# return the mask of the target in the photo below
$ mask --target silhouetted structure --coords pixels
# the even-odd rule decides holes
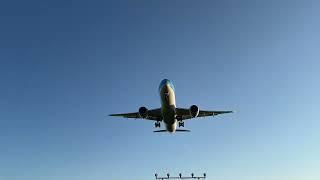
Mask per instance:
[[[195,179],[199,180],[202,179],[206,179],[206,173],[203,174],[203,176],[195,176],[194,173],[191,173],[191,176],[182,176],[181,172],[180,174],[179,172],[179,176],[170,176],[169,172],[168,174],[167,172],[166,176],[160,177],[159,178],[157,172],[155,175],[156,180],[160,180],[175,179]]]

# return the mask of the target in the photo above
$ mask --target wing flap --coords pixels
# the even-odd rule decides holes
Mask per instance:
[[[148,110],[148,116],[145,118],[144,119],[157,121],[161,121],[162,120],[161,109],[159,108],[155,109]],[[122,117],[126,118],[141,119],[142,119],[142,118],[139,113],[140,112],[132,112],[134,113],[129,113],[113,114],[108,115],[111,116]]]
[[[219,115],[220,114],[231,113],[234,111],[210,111],[200,110],[199,113],[200,114],[196,117],[203,117]],[[182,121],[183,120],[194,118],[190,115],[189,109],[185,108],[176,108],[177,114],[177,115],[182,117]]]
[[[109,116],[123,117],[128,118],[141,118],[139,114],[140,113],[125,113],[121,114],[110,114]]]

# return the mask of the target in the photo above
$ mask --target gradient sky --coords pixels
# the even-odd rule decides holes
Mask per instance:
[[[229,180],[320,180],[320,120],[319,116],[320,98],[320,33],[320,1],[290,0],[253,1],[241,0],[213,1],[173,1],[169,0],[153,1],[75,1],[13,0],[0,2],[0,180],[72,180],[133,179],[148,180],[153,178],[155,172],[176,174],[183,173],[208,174],[208,179]],[[171,79],[175,86],[178,107],[187,107],[196,103],[201,109],[214,110],[235,110],[237,113],[186,121],[185,126],[193,132],[175,134],[153,133],[154,122],[107,117],[110,113],[135,112],[141,106],[156,108],[160,106],[157,88],[163,78]]]

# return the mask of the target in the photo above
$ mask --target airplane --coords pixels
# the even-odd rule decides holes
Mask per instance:
[[[177,126],[184,127],[184,120],[200,117],[213,116],[227,113],[231,113],[234,111],[208,111],[200,110],[197,105],[191,105],[190,108],[180,108],[176,107],[175,93],[175,89],[171,81],[167,79],[163,79],[159,86],[159,91],[161,103],[161,108],[153,109],[148,110],[147,108],[143,106],[139,108],[138,112],[131,113],[115,114],[111,114],[108,116],[115,116],[127,118],[139,119],[143,119],[155,121],[155,128],[160,128],[161,124],[160,122],[164,122],[166,129],[162,130],[157,130],[153,132],[167,132],[171,133],[180,132],[190,132],[190,130],[182,129],[177,129]]]

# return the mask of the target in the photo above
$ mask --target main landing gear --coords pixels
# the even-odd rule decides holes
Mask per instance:
[[[184,122],[182,120],[182,116],[176,116],[176,118],[178,122],[178,127],[184,127]]]
[[[156,122],[155,123],[155,128],[160,128],[161,127],[161,123],[158,121]],[[184,122],[183,121],[179,121],[178,123],[178,127],[184,127]]]
[[[178,121],[178,126],[180,127],[184,127],[184,122],[180,121],[179,123]]]
[[[161,125],[159,121],[155,122],[155,128],[160,128]]]

